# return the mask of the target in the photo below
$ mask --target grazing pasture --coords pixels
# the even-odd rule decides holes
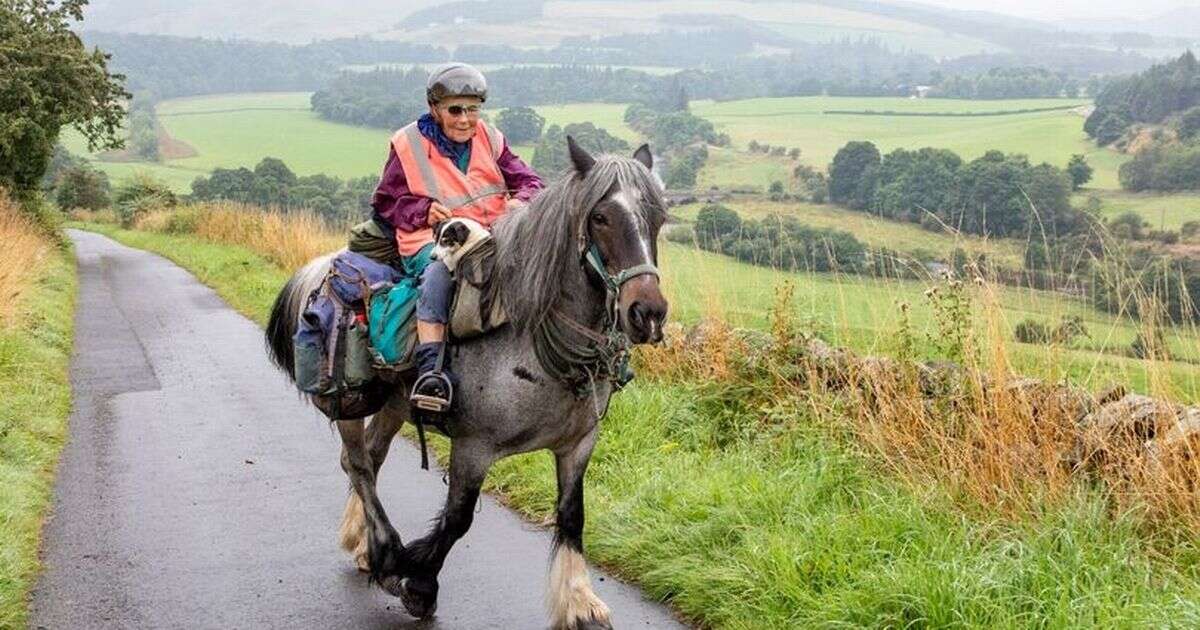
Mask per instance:
[[[1200,221],[1200,193],[1153,194],[1118,191],[1101,191],[1085,190],[1074,196],[1073,202],[1078,206],[1087,206],[1089,196],[1095,195],[1101,202],[1099,214],[1109,220],[1127,212],[1133,212],[1141,216],[1153,230],[1179,230],[1184,223],[1191,221]]]
[[[1090,189],[1117,189],[1116,169],[1126,156],[1089,144],[1082,132],[1083,118],[1068,110],[993,116],[877,116],[821,113],[828,110],[883,111],[936,114],[994,112],[1069,105],[1080,101],[1040,99],[997,101],[880,98],[798,97],[721,102],[695,101],[691,110],[731,136],[731,148],[710,147],[710,159],[699,175],[698,187],[749,188],[765,190],[773,180],[788,183],[794,161],[747,152],[749,141],[801,148],[801,162],[823,170],[839,147],[852,140],[872,140],[883,150],[929,146],[952,149],[969,159],[991,149],[1028,154],[1034,160],[1065,166],[1072,153],[1084,153],[1096,171]],[[186,193],[191,180],[218,167],[252,166],[265,156],[280,157],[299,174],[325,173],[341,177],[377,176],[386,154],[387,130],[349,126],[322,120],[308,109],[308,93],[271,93],[210,96],[167,100],[157,109],[164,132],[194,149],[197,155],[155,164],[100,162],[100,168],[117,179],[144,169]],[[591,122],[634,144],[641,138],[623,123],[624,104],[588,103],[536,107],[549,125]],[[78,134],[68,132],[63,140],[72,152],[87,152]],[[513,147],[524,158],[532,158],[532,146]]]
[[[972,235],[930,231],[915,224],[881,218],[868,213],[852,211],[832,205],[796,201],[778,202],[755,197],[737,197],[720,203],[734,210],[744,219],[759,219],[772,214],[792,216],[811,227],[838,229],[849,232],[866,245],[875,248],[887,248],[909,253],[927,252],[946,258],[957,246],[972,254],[985,253],[990,260],[1010,268],[1020,268],[1023,260],[1024,244],[1013,239],[987,239]],[[672,216],[692,222],[705,203],[692,203],[672,208],[670,212]]]
[[[990,150],[1027,154],[1033,162],[1045,161],[1064,168],[1073,153],[1084,153],[1095,170],[1091,187],[1118,189],[1117,168],[1126,156],[1095,146],[1082,132],[1083,117],[1069,110],[987,116],[937,116],[932,114],[996,112],[1068,105],[1084,101],[1052,99],[1027,99],[1006,101],[933,99],[822,97],[758,98],[725,102],[697,101],[692,104],[692,112],[713,122],[717,131],[729,134],[735,150],[744,151],[750,141],[802,149],[801,161],[823,170],[840,147],[853,140],[872,140],[883,153],[898,148],[914,149],[927,146],[950,149],[970,160]],[[743,172],[757,180],[744,182],[764,187],[769,184],[768,164],[778,159],[757,155],[745,156],[761,165],[758,169],[743,167]],[[919,113],[931,116],[901,116],[822,113],[829,110]]]

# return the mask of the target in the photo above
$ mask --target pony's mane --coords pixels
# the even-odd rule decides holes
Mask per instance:
[[[572,169],[537,196],[528,207],[514,211],[497,222],[494,229],[498,253],[498,270],[503,278],[502,301],[510,322],[520,332],[535,329],[561,300],[567,274],[577,269],[587,239],[586,222],[589,211],[616,189],[638,191],[642,201],[638,210],[647,223],[661,222],[665,209],[660,182],[643,165],[630,158],[607,155],[599,157],[583,179]]]

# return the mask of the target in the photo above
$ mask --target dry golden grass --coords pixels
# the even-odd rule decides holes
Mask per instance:
[[[136,229],[169,233],[191,233],[208,241],[245,247],[262,255],[286,270],[293,271],[312,259],[345,246],[345,235],[333,232],[318,216],[302,212],[286,213],[275,210],[265,212],[258,207],[226,202],[193,205],[175,210],[164,210],[151,212],[138,219]]]
[[[37,278],[41,263],[54,246],[44,233],[0,190],[0,326],[9,327],[18,317],[21,296]]]
[[[962,362],[932,367],[905,360],[857,356],[805,336],[789,310],[790,286],[781,287],[772,313],[770,333],[736,330],[712,316],[688,332],[677,326],[669,328],[665,344],[637,349],[638,374],[666,380],[699,383],[698,394],[740,413],[756,414],[757,433],[778,430],[781,415],[813,414],[836,433],[847,437],[898,477],[917,487],[943,486],[969,511],[1020,518],[1038,514],[1069,499],[1082,486],[1103,489],[1114,513],[1139,514],[1145,526],[1194,532],[1200,525],[1200,431],[1190,433],[1191,423],[1200,429],[1200,409],[1189,410],[1157,398],[1129,396],[1120,391],[1095,395],[1077,388],[1018,376],[1007,357],[1007,327],[991,284],[981,281],[961,288],[971,293],[985,322],[981,328],[966,328]]]

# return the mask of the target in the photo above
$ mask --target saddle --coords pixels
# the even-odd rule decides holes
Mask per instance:
[[[354,227],[350,249],[334,257],[329,275],[310,296],[293,340],[297,387],[311,395],[315,404],[329,419],[355,419],[375,414],[392,392],[391,384],[415,368],[413,350],[417,341],[415,311],[420,292],[416,270],[426,261],[415,261],[411,269],[395,269],[401,262],[379,243],[387,234],[372,222]],[[488,238],[457,259],[453,273],[456,282],[448,329],[451,344],[485,334],[507,323],[495,275],[495,242]],[[389,264],[377,260],[379,255],[387,255]]]

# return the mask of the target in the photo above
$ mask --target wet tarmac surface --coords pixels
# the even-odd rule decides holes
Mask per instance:
[[[187,272],[168,261],[92,233],[73,231],[80,280],[71,376],[75,398],[68,441],[59,466],[53,511],[44,531],[44,571],[34,591],[31,628],[545,628],[543,600],[551,535],[484,497],[471,530],[452,552],[441,575],[438,614],[424,623],[408,617],[399,601],[371,585],[336,544],[336,532],[347,494],[347,481],[338,464],[340,441],[322,415],[299,399],[287,378],[267,361],[260,328],[234,311]],[[440,472],[420,470],[417,449],[398,439],[381,474],[380,493],[386,509],[405,541],[422,534],[446,495]],[[612,608],[616,628],[681,628],[664,607],[645,600],[639,591],[593,570],[595,590]]]

